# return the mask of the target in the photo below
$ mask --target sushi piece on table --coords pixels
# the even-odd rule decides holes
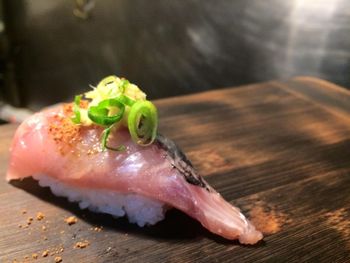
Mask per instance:
[[[50,188],[55,195],[67,197],[71,202],[78,202],[81,209],[87,208],[95,212],[111,214],[116,217],[127,216],[130,222],[142,226],[155,224],[164,218],[166,211],[171,208],[179,209],[198,221],[210,231],[225,238],[233,240],[238,239],[241,244],[255,244],[263,237],[238,209],[226,201],[196,172],[191,163],[175,143],[157,132],[158,122],[157,110],[153,103],[147,100],[145,95],[137,86],[115,76],[109,76],[101,81],[93,90],[75,97],[74,102],[39,112],[26,119],[17,129],[12,143],[9,168],[7,174],[7,180],[18,180],[31,176],[38,181],[41,186]]]

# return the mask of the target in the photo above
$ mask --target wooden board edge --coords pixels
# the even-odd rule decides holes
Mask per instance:
[[[323,88],[331,89],[335,92],[341,93],[342,94],[346,96],[350,96],[350,90],[349,90],[344,87],[338,85],[329,81],[320,78],[309,76],[298,76],[291,79],[289,80],[292,81],[301,82],[305,83],[309,83],[318,87]]]
[[[284,90],[293,95],[311,103],[322,109],[327,111],[341,118],[345,121],[350,122],[350,92],[344,88],[337,85],[324,80],[312,77],[297,77],[292,79],[284,81],[275,81],[271,82],[271,85],[278,87]]]

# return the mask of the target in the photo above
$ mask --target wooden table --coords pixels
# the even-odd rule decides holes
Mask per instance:
[[[123,219],[116,220],[109,216],[82,211],[65,199],[54,197],[48,189],[41,188],[31,179],[9,184],[4,181],[8,157],[8,149],[16,125],[4,125],[0,127],[0,173],[2,177],[0,184],[0,262],[23,261],[27,255],[31,262],[54,262],[54,257],[60,255],[64,262],[255,262],[259,261],[292,262],[312,261],[323,262],[350,262],[350,92],[325,81],[306,77],[301,77],[286,81],[276,81],[235,88],[231,88],[156,101],[160,114],[160,131],[178,142],[199,171],[229,202],[240,207],[266,234],[263,242],[253,246],[243,246],[211,234],[189,217],[175,210],[169,212],[165,220],[153,227],[139,228]],[[63,219],[74,214],[79,219],[76,224],[68,226]],[[73,248],[75,242],[89,240],[89,246],[83,249]],[[44,213],[45,218],[39,222],[36,218],[37,211]],[[35,219],[25,228],[29,216]],[[49,255],[44,258],[42,252],[49,249]],[[32,259],[32,253],[38,253],[38,259]],[[92,228],[102,226],[102,230]],[[58,252],[62,246],[64,251]]]

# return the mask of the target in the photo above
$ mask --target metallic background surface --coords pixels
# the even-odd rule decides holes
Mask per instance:
[[[191,93],[210,89],[302,75],[316,76],[350,88],[350,2],[343,0],[323,1],[311,0],[240,0],[234,1],[226,0],[208,1],[190,0],[184,1],[156,0],[152,1],[142,0],[67,1],[63,0],[48,1],[44,0],[16,0],[4,2],[4,13],[11,49],[15,87],[18,104],[34,109],[63,100],[69,100],[75,94],[83,91],[106,75],[113,74],[126,77],[143,88],[151,99]]]

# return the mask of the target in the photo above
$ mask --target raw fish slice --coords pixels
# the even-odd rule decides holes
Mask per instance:
[[[164,212],[168,206],[177,208],[197,220],[208,230],[225,238],[233,240],[237,239],[244,244],[253,244],[262,239],[262,235],[244,216],[239,210],[227,202],[201,177],[196,173],[191,164],[178,147],[170,140],[160,135],[152,145],[145,147],[139,146],[132,141],[127,129],[120,128],[112,134],[109,140],[113,147],[124,145],[127,150],[118,152],[112,151],[102,151],[100,141],[102,128],[94,125],[90,126],[74,125],[69,118],[71,111],[71,104],[35,114],[20,125],[15,135],[11,149],[10,163],[7,175],[7,180],[21,179],[28,176],[33,176],[37,179],[44,179],[42,185],[50,185],[50,180],[58,183],[51,183],[51,188],[55,194],[68,196],[72,201],[86,201],[89,195],[84,196],[84,192],[90,194],[90,208],[95,207],[94,211],[107,212],[99,208],[98,197],[90,193],[107,193],[139,196],[155,203],[155,207],[163,207]],[[138,225],[153,224],[163,217],[158,215],[156,220],[146,221]],[[73,198],[74,192],[81,193],[82,197]],[[57,189],[69,188],[69,194]],[[126,206],[120,206],[128,213]],[[130,221],[137,222],[137,218]]]

